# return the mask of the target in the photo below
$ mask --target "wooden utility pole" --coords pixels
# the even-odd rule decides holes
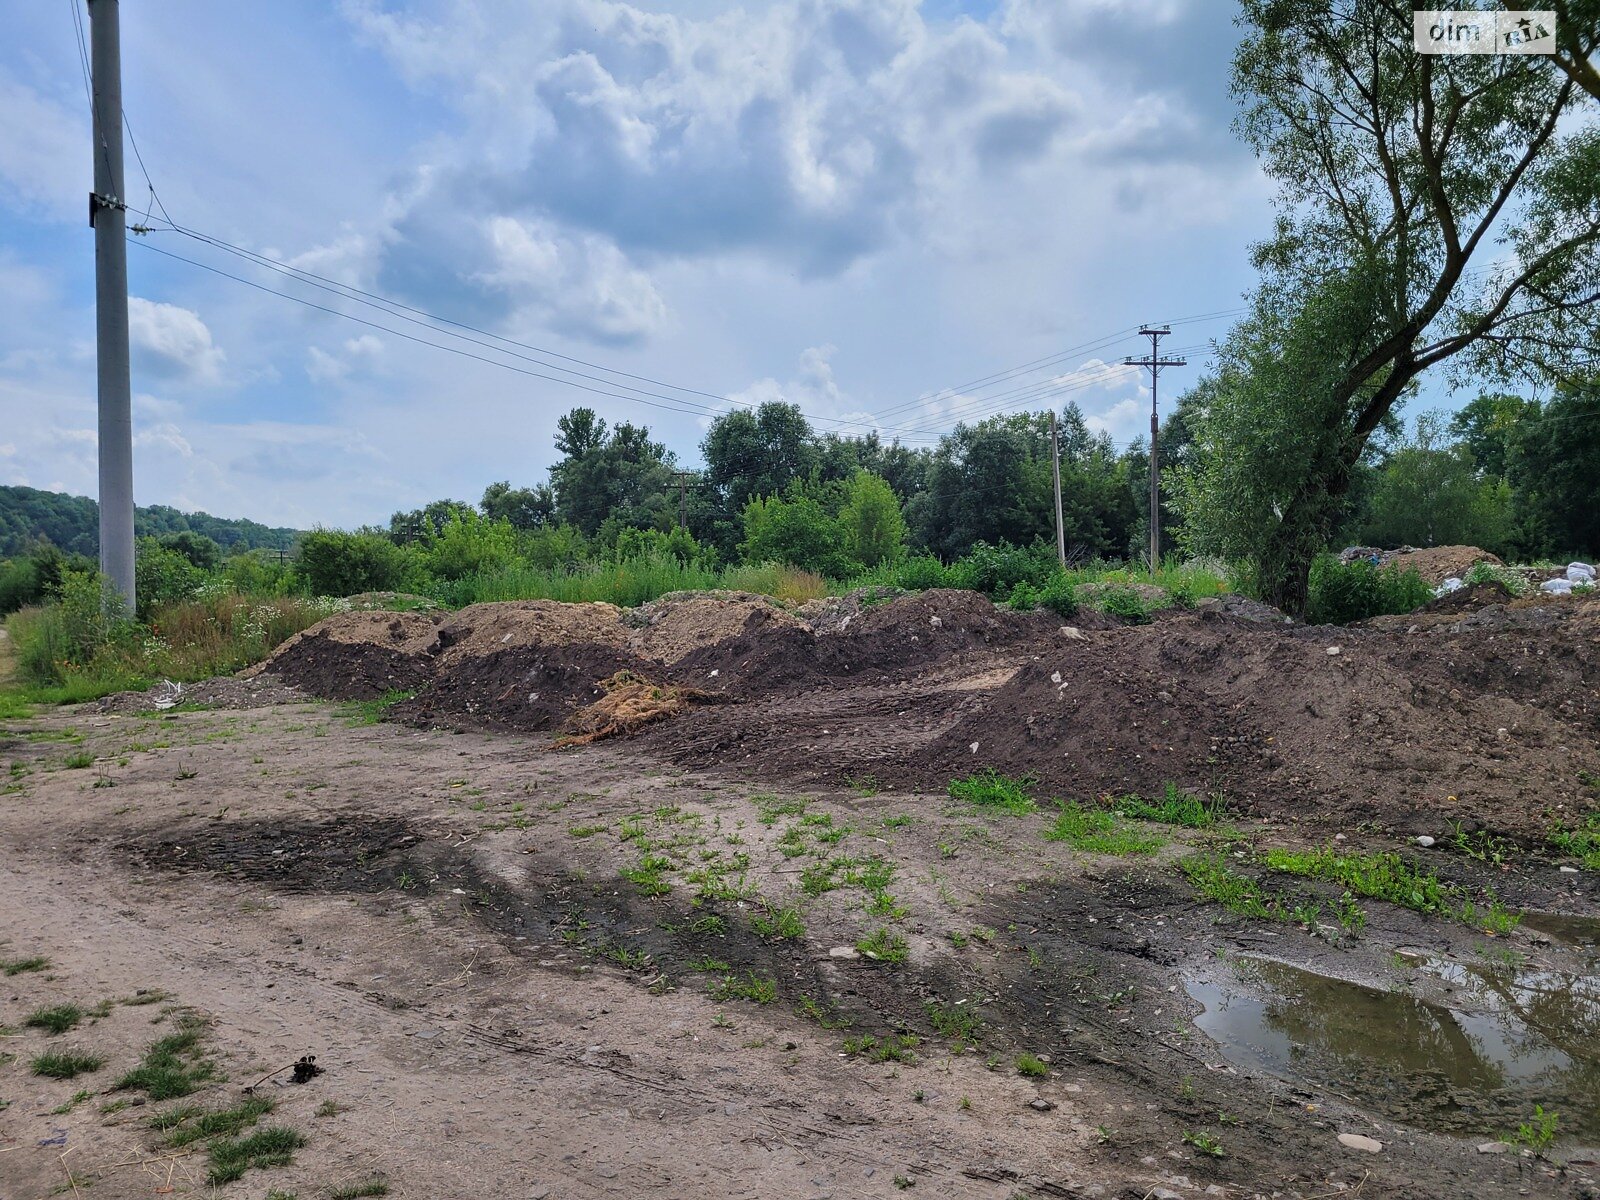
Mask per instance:
[[[1062,567],[1066,568],[1066,553],[1060,470],[1058,424],[1056,413],[1052,409],[1050,417],[1051,427],[1052,475],[1053,479],[1055,524],[1059,563]]]
[[[1162,367],[1187,365],[1183,357],[1162,358],[1159,353],[1159,339],[1171,333],[1170,326],[1146,326],[1139,330],[1139,336],[1149,336],[1153,345],[1148,357],[1137,358],[1130,356],[1124,359],[1125,364],[1147,367],[1151,370],[1151,424],[1149,485],[1150,489],[1149,510],[1149,560],[1151,573],[1160,567],[1159,457],[1158,453],[1159,423],[1157,399],[1157,380]]]
[[[88,0],[91,30],[94,190],[90,198],[90,219],[95,238],[98,414],[98,489],[100,568],[109,591],[117,593],[131,614],[136,606],[129,343],[118,0]]]
[[[687,481],[691,473],[687,471],[680,470],[673,473],[677,480],[679,487],[679,500],[680,498],[678,529],[687,531]]]

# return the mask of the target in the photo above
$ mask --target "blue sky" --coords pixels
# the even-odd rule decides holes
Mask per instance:
[[[272,5],[124,0],[125,110],[161,198],[174,221],[262,256],[562,355],[693,391],[603,376],[672,398],[673,412],[591,394],[406,341],[401,332],[450,341],[169,231],[130,246],[137,500],[295,525],[368,523],[442,495],[474,500],[492,479],[542,480],[557,416],[581,402],[614,420],[643,421],[691,466],[710,411],[781,396],[833,427],[923,443],[982,406],[955,386],[1149,322],[1237,308],[1250,282],[1246,247],[1268,229],[1270,188],[1228,127],[1232,5],[1205,0],[811,0],[611,3],[607,0],[282,0]],[[88,113],[69,0],[9,5],[0,69],[0,482],[95,493],[94,388]],[[1102,367],[1143,348],[1132,338],[1070,355],[1017,383],[1063,378],[1093,423],[1125,443],[1148,422],[1139,373]],[[161,256],[162,249],[386,327],[376,330]],[[529,357],[595,374],[564,359],[456,343],[461,350],[546,375]],[[1202,348],[1225,320],[1181,324],[1167,345]],[[1165,396],[1196,376],[1203,349],[1163,381]],[[149,193],[130,153],[127,199],[142,211]]]

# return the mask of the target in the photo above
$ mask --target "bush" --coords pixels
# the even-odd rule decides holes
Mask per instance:
[[[1132,586],[1108,584],[1096,599],[1096,606],[1106,614],[1118,617],[1133,624],[1149,623],[1151,610],[1140,594]]]
[[[508,521],[494,522],[482,517],[468,509],[452,514],[438,535],[426,540],[425,567],[440,579],[453,580],[472,574],[500,570],[511,564],[516,552],[516,533]],[[357,590],[378,590],[373,588],[362,588]]]
[[[905,560],[894,566],[889,580],[892,584],[909,591],[918,591],[950,587],[948,570],[936,557],[920,555]]]
[[[71,670],[86,668],[110,647],[132,644],[137,633],[119,600],[107,604],[102,593],[103,580],[97,573],[74,571],[64,575],[59,598],[43,607],[25,610],[13,615],[6,627],[15,647],[17,667],[23,681],[37,685],[59,685]]]
[[[979,541],[966,557],[953,564],[947,571],[948,586],[973,590],[994,598],[1009,597],[1019,583],[1042,584],[1055,569],[1054,558],[1047,560],[1034,551],[1003,544],[996,547]]]
[[[1333,555],[1323,555],[1314,561],[1310,573],[1306,621],[1312,624],[1345,624],[1383,614],[1403,614],[1413,611],[1433,597],[1432,590],[1411,567],[1403,571],[1393,567],[1379,568],[1364,559],[1343,565]]]
[[[205,575],[183,552],[167,548],[154,538],[139,538],[136,544],[136,570],[135,585],[138,615],[144,620],[156,607],[190,598],[205,579]]]
[[[1076,590],[1064,572],[1057,571],[1037,593],[1037,601],[1039,605],[1061,617],[1066,618],[1074,616],[1078,610]]]
[[[373,532],[352,533],[334,530],[318,529],[304,535],[300,544],[299,569],[314,594],[341,597],[371,591],[394,590],[400,585],[405,573],[406,559],[404,552],[387,537]]]
[[[804,495],[788,499],[778,497],[756,498],[747,503],[743,513],[745,537],[739,549],[746,562],[774,562],[788,564],[835,578],[846,578],[860,572],[860,565],[849,557],[840,523],[825,512],[816,500]]]

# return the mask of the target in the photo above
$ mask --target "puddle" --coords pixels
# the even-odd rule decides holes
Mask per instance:
[[[1600,1143],[1600,978],[1500,968],[1431,963],[1424,968],[1442,982],[1445,993],[1460,996],[1460,1007],[1421,1000],[1403,991],[1387,991],[1326,977],[1286,964],[1262,960],[1238,960],[1238,979],[1221,982],[1185,981],[1190,995],[1206,1007],[1195,1025],[1217,1041],[1228,1061],[1330,1089],[1394,1120],[1431,1131],[1476,1136],[1506,1133],[1531,1115],[1535,1103],[1560,1114],[1559,1136]]]
[[[1528,911],[1523,913],[1521,923],[1524,928],[1572,946],[1593,949],[1600,948],[1600,918]]]

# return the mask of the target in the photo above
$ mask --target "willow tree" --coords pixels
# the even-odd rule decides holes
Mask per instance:
[[[1273,236],[1253,249],[1260,280],[1247,315],[1224,342],[1187,463],[1174,482],[1189,547],[1252,561],[1267,597],[1289,609],[1303,611],[1310,560],[1330,536],[1355,467],[1373,434],[1425,372],[1445,371],[1456,381],[1565,376],[1593,361],[1600,305],[1600,102],[1580,86],[1572,55],[1586,58],[1599,36],[1588,1],[1567,7],[1588,13],[1584,28],[1562,27],[1563,55],[1419,55],[1412,47],[1412,7],[1394,0],[1242,0],[1244,35],[1234,63],[1234,90],[1243,108],[1236,125],[1277,187]]]

